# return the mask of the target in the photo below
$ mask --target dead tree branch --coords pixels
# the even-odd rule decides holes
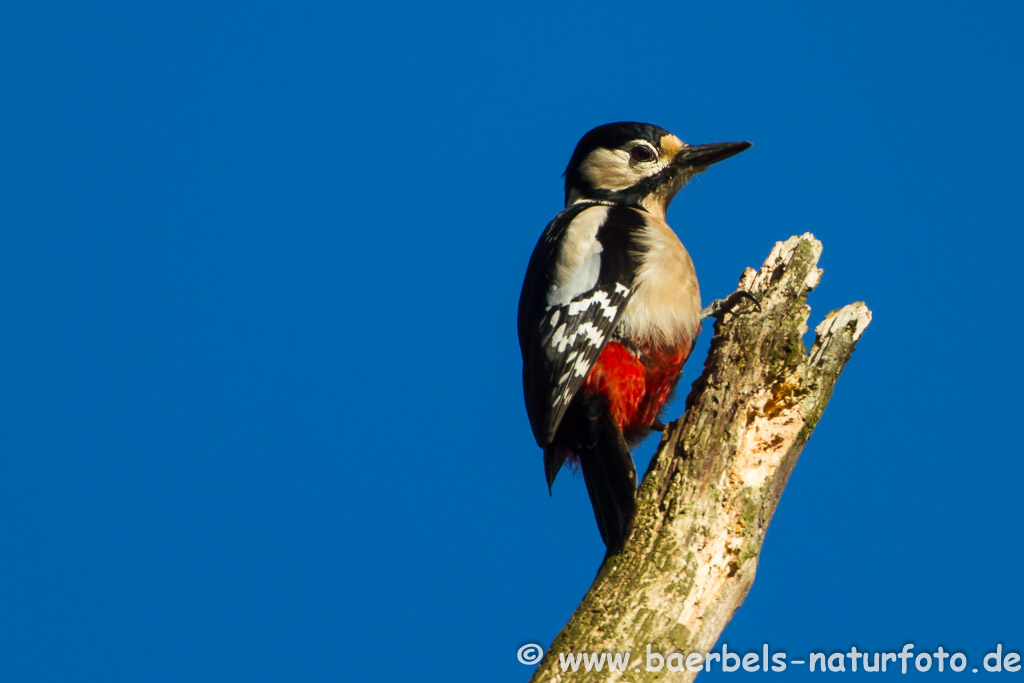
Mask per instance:
[[[830,398],[835,383],[872,316],[862,301],[829,313],[816,329],[817,338],[808,353],[802,340],[810,310],[805,300],[823,273],[817,266],[823,245],[809,233],[776,244],[759,272],[747,268],[738,284],[761,299],[760,313],[744,305],[715,324],[715,332],[702,375],[693,385],[685,415],[667,429],[639,489],[636,524],[623,552],[605,561],[587,594],[536,670],[531,681],[639,681],[651,678],[643,668],[633,671],[648,647],[660,654],[709,652],[753,583],[763,538],[793,467]],[[629,672],[562,672],[558,653],[633,652]],[[690,681],[695,672],[669,674],[669,680]]]

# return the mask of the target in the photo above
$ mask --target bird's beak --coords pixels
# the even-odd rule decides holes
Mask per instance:
[[[684,146],[676,155],[673,160],[673,164],[683,168],[698,171],[750,148],[753,143],[744,141],[740,142],[714,143],[699,145]]]

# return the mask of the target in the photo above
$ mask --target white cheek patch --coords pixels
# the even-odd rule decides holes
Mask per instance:
[[[630,154],[627,150],[638,144],[650,144],[642,140],[635,140],[626,144],[624,149],[597,149],[590,153],[580,166],[580,172],[596,189],[615,191],[626,189],[635,185],[645,178],[655,175],[665,167],[665,160],[660,156],[650,163],[632,164],[630,160]]]
[[[592,151],[580,166],[580,172],[595,188],[615,191],[625,189],[635,184],[643,177],[629,164],[629,154],[624,150],[611,150],[602,148]]]

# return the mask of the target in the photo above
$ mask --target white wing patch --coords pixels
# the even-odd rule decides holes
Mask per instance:
[[[562,306],[572,301],[575,297],[592,289],[596,284],[600,273],[602,245],[597,239],[598,230],[607,219],[610,207],[606,206],[594,206],[583,211],[573,219],[566,231],[556,263],[552,283],[546,298],[546,303],[550,306]]]

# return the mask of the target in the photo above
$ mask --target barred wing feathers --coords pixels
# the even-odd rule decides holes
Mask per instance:
[[[524,387],[527,409],[536,440],[543,448],[551,443],[566,410],[617,327],[632,292],[636,258],[633,237],[644,220],[636,209],[598,204],[584,204],[571,207],[557,216],[547,227],[530,260],[519,306],[519,335],[524,364]]]

